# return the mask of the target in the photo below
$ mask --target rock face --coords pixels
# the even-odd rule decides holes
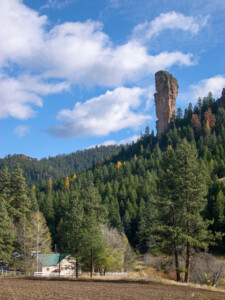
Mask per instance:
[[[156,115],[158,119],[156,123],[157,132],[160,133],[159,132],[163,133],[168,129],[171,118],[175,115],[175,105],[179,87],[176,79],[169,73],[165,71],[158,71],[155,75],[155,79],[156,89],[157,93],[154,94],[155,99],[156,111]]]
[[[223,88],[222,94],[220,99],[219,100],[219,105],[221,108],[225,109],[225,88]]]

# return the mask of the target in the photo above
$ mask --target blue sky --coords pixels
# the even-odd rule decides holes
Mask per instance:
[[[204,98],[211,90],[215,98],[219,98],[225,83],[225,1],[221,0],[179,0],[98,0],[0,0],[0,137],[1,141],[0,158],[10,154],[19,153],[38,158],[52,156],[62,153],[69,153],[96,145],[134,142],[147,125],[155,131],[155,116],[154,95],[155,89],[154,76],[155,72],[162,69],[170,72],[178,79],[179,91],[176,106],[184,109],[190,101],[194,104],[199,96]]]

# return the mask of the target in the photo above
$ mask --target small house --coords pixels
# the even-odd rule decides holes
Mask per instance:
[[[39,267],[39,272],[36,272],[36,275],[47,276],[67,276],[74,275],[75,269],[75,261],[70,255],[66,254],[57,253],[53,253],[51,254],[40,254],[38,255]]]

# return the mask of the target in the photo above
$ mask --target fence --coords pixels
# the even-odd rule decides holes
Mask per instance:
[[[106,276],[117,276],[126,277],[127,276],[127,272],[107,272],[103,275]],[[102,275],[104,274],[96,273],[96,275]]]
[[[66,274],[60,273],[60,276],[59,273],[54,273],[36,272],[27,272],[15,271],[11,271],[3,269],[0,269],[0,277],[1,275],[18,276],[27,276],[44,277],[64,277],[75,276],[75,274]],[[127,276],[127,272],[107,272],[103,275],[108,276],[118,276],[125,277]],[[95,273],[93,274],[98,276],[103,274],[98,273]],[[80,276],[82,274],[80,273],[79,273]],[[81,273],[83,274],[85,274],[86,273]]]
[[[0,275],[4,275],[17,276],[25,275],[29,276],[33,276],[34,274],[35,273],[29,272],[25,273],[27,272],[15,271],[11,271],[3,269],[0,269]]]

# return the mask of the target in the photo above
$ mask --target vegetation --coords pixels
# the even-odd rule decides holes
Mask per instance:
[[[171,122],[170,127],[166,134],[156,136],[149,132],[148,126],[137,143],[121,148],[119,152],[107,159],[102,160],[90,169],[79,173],[74,171],[74,166],[64,171],[64,177],[51,177],[30,189],[25,186],[19,166],[13,170],[10,184],[6,169],[2,169],[2,177],[0,195],[7,200],[2,201],[6,217],[12,220],[16,228],[20,228],[17,233],[21,253],[28,253],[24,246],[29,225],[31,215],[38,210],[42,212],[49,228],[52,240],[52,247],[57,244],[57,249],[70,252],[77,260],[77,271],[80,265],[92,273],[93,267],[101,272],[122,268],[126,269],[132,266],[133,258],[129,242],[135,250],[142,252],[163,253],[174,256],[175,268],[178,281],[181,272],[185,272],[185,281],[189,282],[192,253],[208,249],[213,252],[223,252],[225,248],[225,240],[220,235],[225,231],[225,110],[219,107],[219,103],[210,94],[202,100],[200,98],[194,109],[190,104],[183,114],[180,108]],[[180,265],[180,257],[184,258],[184,264]]]
[[[80,151],[75,152],[68,155],[62,154],[55,157],[44,158],[40,160],[22,155],[7,155],[4,159],[0,159],[0,169],[6,167],[9,169],[10,173],[18,163],[23,170],[23,172],[26,182],[30,187],[39,183],[43,180],[48,180],[50,177],[54,180],[70,174],[78,173],[90,168],[94,165],[99,162],[101,165],[105,159],[116,153],[120,150],[120,146],[114,145],[110,146],[101,146]]]

